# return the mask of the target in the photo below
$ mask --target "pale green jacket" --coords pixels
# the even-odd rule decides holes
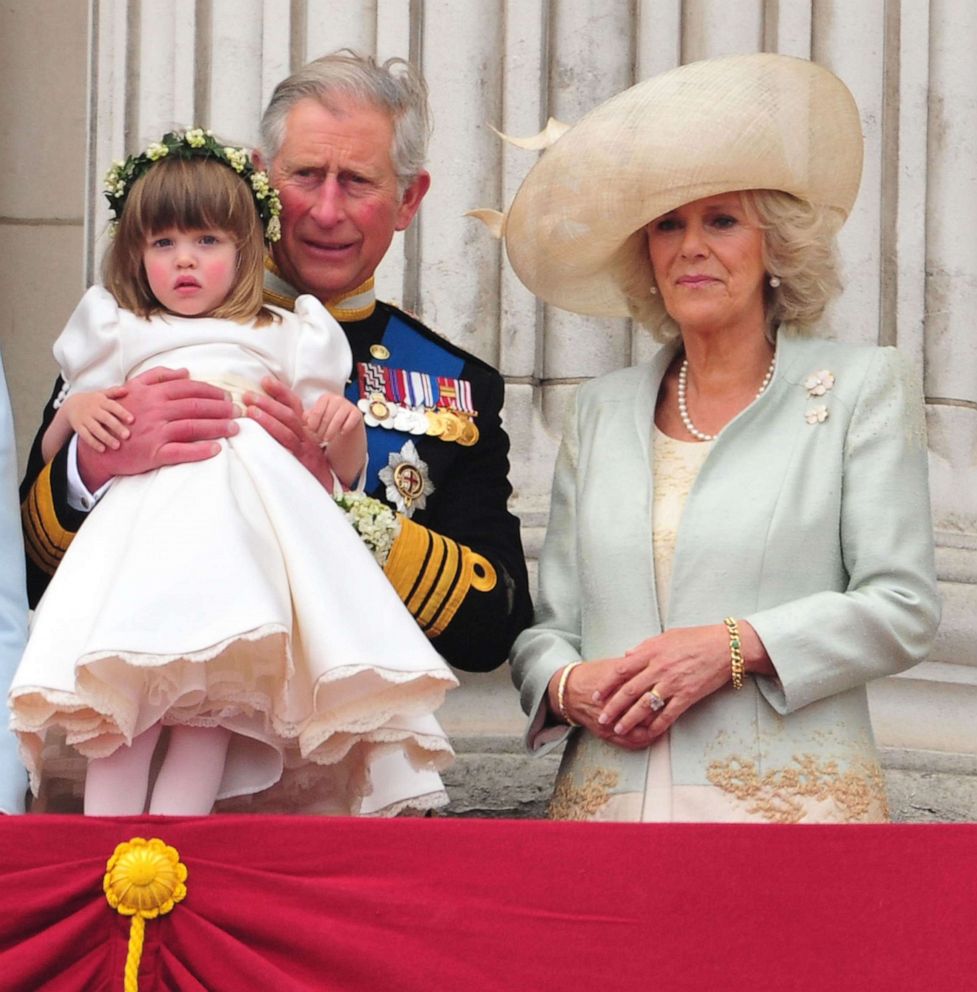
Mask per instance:
[[[884,802],[866,701],[865,683],[907,668],[926,657],[940,619],[928,489],[924,410],[917,378],[903,355],[894,349],[849,346],[780,332],[775,375],[766,391],[722,430],[686,501],[674,556],[669,628],[715,623],[730,615],[750,622],[765,645],[779,678],[748,677],[743,691],[727,685],[679,717],[670,734],[672,784],[676,786],[722,786],[741,808],[778,805],[783,784],[814,776],[800,791],[866,790]],[[534,750],[548,749],[568,733],[547,716],[545,692],[552,675],[569,661],[616,656],[662,630],[652,556],[652,464],[650,447],[656,396],[676,348],[665,347],[646,365],[614,372],[580,387],[570,411],[555,471],[550,521],[540,561],[540,590],[534,625],[518,638],[512,654],[513,677],[530,720],[526,743]],[[563,798],[598,778],[611,784],[609,793],[644,791],[648,754],[617,749],[576,731],[561,769]],[[836,381],[822,396],[810,396],[804,380],[819,370],[830,370]],[[844,807],[840,819],[859,819],[864,802]]]

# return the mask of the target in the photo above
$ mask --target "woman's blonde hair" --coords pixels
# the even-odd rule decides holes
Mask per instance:
[[[771,336],[782,322],[803,333],[812,333],[828,305],[841,291],[836,235],[844,218],[835,210],[818,206],[778,190],[746,190],[741,192],[745,211],[763,232],[763,259],[767,273],[779,277],[780,285],[776,288],[764,284],[764,299],[767,324]],[[679,328],[666,311],[661,296],[650,292],[654,279],[648,252],[646,228],[626,243],[630,248],[625,259],[621,259],[619,283],[625,295],[632,319],[649,328],[655,339],[666,343],[679,335]]]
[[[252,194],[242,178],[226,165],[214,159],[196,157],[188,159],[163,159],[154,164],[132,187],[103,263],[103,281],[120,305],[144,317],[167,311],[151,291],[143,262],[143,254],[151,235],[171,227],[181,230],[216,229],[228,233],[234,241],[237,252],[235,281],[227,298],[205,316],[244,322],[256,318],[259,325],[268,323],[276,317],[263,306],[264,244],[263,229]]]

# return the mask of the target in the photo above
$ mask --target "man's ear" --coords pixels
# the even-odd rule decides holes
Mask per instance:
[[[430,186],[431,180],[430,174],[422,169],[406,189],[399,205],[395,230],[403,232],[410,224]]]
[[[262,155],[258,149],[254,149],[252,152],[252,163],[256,169],[263,171],[268,171]]]

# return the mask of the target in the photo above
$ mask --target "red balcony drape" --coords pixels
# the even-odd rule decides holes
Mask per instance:
[[[589,824],[443,819],[370,820],[224,816],[205,818],[0,817],[0,991],[9,992],[116,992],[121,989],[130,921],[112,911],[101,890],[105,864],[117,844],[133,837],[158,837],[177,849],[188,870],[187,897],[169,915],[148,922],[139,985],[141,992],[224,990],[378,992],[681,989],[874,990],[964,990],[977,988],[977,826],[960,824],[831,827]]]

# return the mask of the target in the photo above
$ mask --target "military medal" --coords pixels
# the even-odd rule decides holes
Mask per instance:
[[[407,462],[401,462],[393,471],[393,484],[408,508],[423,495],[423,478],[416,466]]]
[[[477,441],[479,437],[479,431],[473,420],[466,416],[462,416],[462,428],[461,433],[458,439],[458,443],[466,447],[474,445]]]
[[[386,499],[397,507],[398,511],[410,518],[416,510],[425,508],[427,496],[434,492],[434,486],[430,479],[427,463],[420,459],[413,441],[408,441],[399,452],[394,452],[390,454],[387,466],[380,470],[379,477],[386,487]]]
[[[379,421],[387,419],[390,414],[390,409],[384,399],[376,394],[371,397],[368,407],[369,411],[373,417]]]
[[[440,438],[444,442],[472,446],[479,440],[479,431],[474,422],[477,412],[473,407],[470,381],[393,368],[368,362],[357,363],[360,398],[357,404],[368,427],[378,426],[400,432]],[[389,358],[389,351],[382,344],[370,345],[370,355],[377,360]]]
[[[427,426],[426,433],[431,436],[441,436],[444,432],[444,425],[440,415],[440,411],[434,410],[426,412]]]
[[[368,427],[382,426],[388,429],[393,428],[394,416],[395,412],[382,394],[374,392],[358,401],[357,406],[364,415],[364,421]]]
[[[410,411],[411,419],[411,425],[408,432],[417,435],[423,435],[427,433],[428,423],[427,414],[423,407],[419,406]]]
[[[459,440],[462,432],[462,428],[460,420],[453,411],[441,411],[441,417],[444,425],[444,429],[441,435],[442,440],[448,442]]]

